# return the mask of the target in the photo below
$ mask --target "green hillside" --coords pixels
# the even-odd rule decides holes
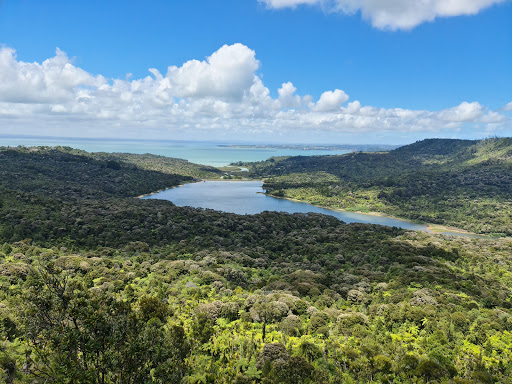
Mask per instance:
[[[256,215],[238,215],[174,205],[167,201],[134,199],[136,195],[188,180],[191,170],[177,166],[165,172],[123,161],[66,149],[18,149],[1,150],[0,156],[0,383],[75,383],[79,384],[170,383],[290,384],[305,383],[508,383],[512,373],[512,241],[504,239],[476,239],[447,237],[375,225],[347,224],[327,215],[266,212]],[[331,182],[337,175],[311,173],[310,183]],[[162,159],[164,165],[175,161]]]
[[[21,190],[43,196],[74,198],[130,197],[178,185],[183,182],[193,181],[194,178],[219,178],[222,172],[216,168],[190,163],[184,160],[151,155],[91,153],[66,147],[26,147],[12,148],[0,147],[0,188],[15,190]]]
[[[382,212],[391,215],[425,222],[457,227],[478,233],[506,236],[512,236],[512,138],[500,138],[477,141],[441,139],[425,140],[387,152],[375,153],[354,153],[338,156],[294,157],[270,159],[266,161],[246,164],[254,176],[265,178],[265,185],[270,195],[299,199],[319,205],[350,210]]]

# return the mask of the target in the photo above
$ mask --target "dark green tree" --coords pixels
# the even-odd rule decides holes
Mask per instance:
[[[110,293],[99,291],[92,292],[84,287],[79,280],[66,275],[50,265],[38,270],[33,270],[27,279],[21,316],[28,343],[33,352],[28,369],[32,378],[57,383],[91,383],[106,384],[115,383],[124,384],[180,382],[186,368],[184,361],[189,349],[183,328],[175,326],[167,328],[161,320],[163,315],[159,306],[151,300],[140,301],[142,310],[136,311],[129,303],[118,300]]]

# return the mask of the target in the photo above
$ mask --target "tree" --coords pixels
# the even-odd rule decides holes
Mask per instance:
[[[214,333],[214,321],[208,317],[205,313],[198,313],[192,324],[192,334],[195,339],[198,343],[203,344],[207,343],[211,337]]]
[[[185,358],[190,348],[183,329],[177,326],[167,327],[161,320],[163,314],[161,306],[153,300],[145,300],[140,303],[141,310],[137,311],[129,303],[118,300],[111,294],[100,291],[91,291],[85,288],[80,281],[64,274],[49,264],[38,270],[33,270],[26,282],[26,290],[21,315],[28,343],[33,351],[28,369],[31,376],[57,383],[67,382],[108,384],[113,383],[125,384],[179,382],[185,371]]]
[[[281,383],[292,384],[307,383],[311,382],[312,376],[314,371],[314,367],[302,357],[294,356],[290,356],[285,347],[277,342],[273,344],[266,344],[258,355],[257,368],[262,370],[263,375],[265,376],[264,383]]]
[[[262,341],[265,342],[266,332],[266,328],[267,324],[272,322],[279,321],[287,314],[289,310],[288,306],[284,303],[279,301],[272,301],[272,298],[265,296],[260,296],[252,308],[256,311],[257,315],[263,324],[262,337]]]

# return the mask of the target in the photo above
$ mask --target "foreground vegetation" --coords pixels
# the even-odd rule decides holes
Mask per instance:
[[[424,222],[456,227],[478,233],[505,236],[512,236],[512,138],[501,138],[478,141],[438,139],[426,140],[388,152],[376,153],[355,153],[338,156],[296,157],[270,159],[266,161],[245,164],[255,177],[266,177],[265,186],[270,195],[303,200],[316,205],[366,212],[371,211]]]
[[[2,179],[0,199],[0,363],[5,383],[449,383],[511,383],[512,364],[512,240],[453,238],[373,225],[345,224],[330,216],[267,212],[246,216],[176,206],[166,201],[132,199],[137,195],[188,180],[185,174],[155,171],[118,159],[116,166],[86,153],[75,155],[67,149],[14,149],[0,151]],[[130,185],[135,176],[140,183]]]

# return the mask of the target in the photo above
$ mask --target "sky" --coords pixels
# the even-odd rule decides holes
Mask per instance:
[[[139,0],[80,1],[0,0],[0,135],[23,135],[181,140],[217,140],[292,143],[369,144],[404,144],[431,137],[474,138],[512,135],[512,0],[189,0],[185,1]]]

